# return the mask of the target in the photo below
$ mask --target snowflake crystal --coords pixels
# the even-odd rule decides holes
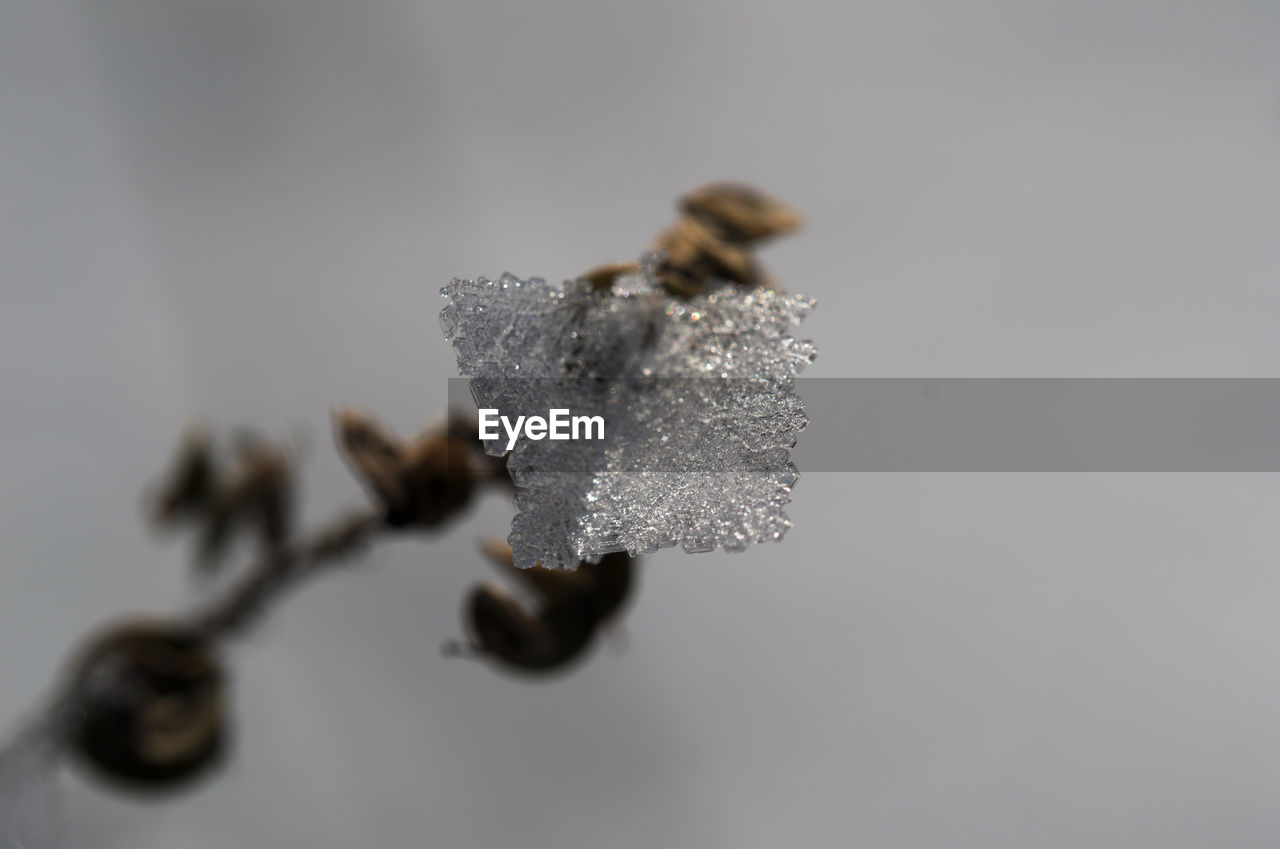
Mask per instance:
[[[568,409],[575,415],[601,415],[606,423],[604,440],[518,440],[507,462],[518,490],[510,540],[518,566],[573,566],[622,549],[636,555],[679,544],[687,551],[741,550],[751,543],[780,539],[791,524],[783,512],[798,474],[788,455],[807,419],[792,381],[817,354],[814,345],[789,335],[815,304],[806,296],[723,285],[688,301],[670,297],[655,281],[649,264],[642,271],[616,280],[611,291],[596,291],[583,279],[552,286],[541,279],[454,280],[441,291],[450,301],[441,314],[442,329],[456,350],[460,374],[469,378],[476,403],[514,421],[517,415],[547,415],[551,409]],[[500,427],[498,439],[485,443],[489,454],[504,455],[508,440]]]

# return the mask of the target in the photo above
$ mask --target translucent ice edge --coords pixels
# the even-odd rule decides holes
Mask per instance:
[[[791,525],[783,510],[798,475],[788,455],[807,419],[792,380],[817,356],[815,346],[790,335],[816,304],[806,296],[722,285],[686,301],[669,296],[643,271],[616,281],[612,292],[598,292],[582,279],[553,286],[538,278],[456,279],[441,290],[448,302],[441,314],[442,329],[456,351],[460,374],[469,378],[478,405],[516,414],[560,408],[603,410],[611,432],[606,442],[520,439],[507,461],[518,490],[510,540],[517,565],[573,566],[617,550],[639,555],[679,544],[688,552],[743,549],[752,543],[780,539]],[[494,455],[506,452],[505,436],[485,446]],[[678,457],[682,471],[675,471],[663,458]]]

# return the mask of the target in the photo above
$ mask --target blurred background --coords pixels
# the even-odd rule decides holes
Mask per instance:
[[[811,377],[1274,377],[1280,351],[1280,5],[1268,0],[1205,3],[1006,1],[447,3],[394,0],[5,0],[0,12],[0,728],[8,728],[48,691],[67,651],[89,627],[128,610],[172,610],[194,599],[185,541],[155,542],[139,522],[139,498],[189,417],[305,435],[305,518],[312,523],[364,497],[330,445],[328,410],[339,402],[366,407],[407,433],[441,412],[455,361],[438,328],[439,287],[455,275],[571,277],[602,262],[635,258],[673,217],[676,196],[709,178],[750,181],[800,208],[809,226],[763,254],[782,283],[820,299],[804,330],[822,349]],[[172,801],[142,802],[63,777],[64,844],[107,849],[285,847],[733,847],[1273,847],[1280,844],[1280,700],[1276,476],[1260,474],[812,474],[796,486],[788,538],[738,555],[665,552],[647,559],[624,642],[606,640],[584,666],[543,684],[511,679],[484,665],[440,656],[470,584],[491,574],[473,542],[509,528],[509,498],[495,493],[441,535],[397,541],[304,588],[235,652],[236,750],[226,770]]]

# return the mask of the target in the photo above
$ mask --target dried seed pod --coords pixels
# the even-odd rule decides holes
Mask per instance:
[[[247,447],[241,458],[244,471],[242,491],[249,506],[249,519],[255,525],[259,539],[269,549],[278,548],[287,542],[292,531],[294,499],[293,486],[294,481],[293,464],[289,455],[282,447],[262,443]]]
[[[570,605],[549,606],[534,613],[525,610],[506,588],[494,582],[485,582],[474,588],[468,602],[467,617],[474,644],[480,652],[499,661],[508,668],[524,672],[543,673],[559,669],[578,658],[589,643],[594,633],[596,622],[586,607]]]
[[[681,199],[681,214],[675,225],[658,235],[654,248],[665,253],[657,275],[671,292],[680,297],[690,297],[699,293],[709,281],[727,280],[749,288],[778,288],[756,260],[753,251],[759,244],[773,237],[791,232],[800,227],[801,217],[791,208],[753,188],[733,183],[713,183],[695,190]]]
[[[285,450],[249,434],[241,434],[237,462],[232,472],[216,487],[207,509],[204,526],[198,546],[198,564],[207,570],[217,568],[234,533],[242,528],[251,527],[262,544],[269,550],[286,544],[291,530],[293,506],[293,471],[291,459]]]
[[[230,469],[221,469],[208,430],[193,426],[183,437],[172,468],[162,485],[148,497],[152,522],[159,526],[187,522],[200,523],[196,548],[196,566],[206,571],[217,569],[234,534],[249,527],[268,549],[286,544],[291,530],[293,506],[293,461],[285,447],[270,444],[250,432],[239,434],[235,461]]]
[[[395,526],[414,525],[425,527],[436,527],[469,505],[477,485],[484,476],[471,443],[451,438],[447,429],[427,431],[409,445],[406,451],[403,479],[406,499],[400,509],[388,511],[388,522]]]
[[[666,289],[677,297],[688,298],[696,296],[707,281],[713,277],[712,270],[705,261],[696,245],[686,237],[679,227],[675,225],[659,234],[652,246],[657,251],[661,252],[662,258],[656,270],[656,275]]]
[[[394,505],[401,505],[405,500],[402,478],[404,461],[404,446],[399,438],[368,414],[349,408],[340,408],[334,411],[335,435],[343,454],[363,484],[368,488],[375,499],[390,509]]]
[[[705,185],[690,192],[681,198],[680,207],[683,213],[706,222],[716,233],[719,240],[735,244],[753,245],[774,237],[795,232],[802,225],[802,219],[798,212],[780,201],[753,187],[735,183],[719,182]]]
[[[484,582],[473,589],[464,612],[474,651],[514,671],[536,674],[558,671],[580,658],[601,626],[620,611],[633,585],[633,560],[625,553],[608,555],[598,564],[583,563],[575,570],[551,569],[540,566],[522,570],[514,566],[509,545],[499,540],[485,540],[481,550],[505,574],[519,579],[534,595],[534,608],[528,610],[508,589],[494,582]]]
[[[73,754],[97,775],[128,789],[160,792],[179,789],[216,765],[224,754],[229,736],[225,711],[225,679],[213,646],[195,633],[175,624],[141,620],[120,624],[91,639],[72,669],[67,691],[75,709],[67,737]]]
[[[436,527],[469,504],[478,483],[497,475],[478,458],[476,434],[465,437],[460,418],[452,416],[445,423],[428,429],[407,445],[368,415],[349,409],[335,410],[335,432],[345,457],[374,497],[384,507],[387,523],[394,527]]]
[[[686,215],[660,237],[657,247],[667,254],[659,270],[683,275],[700,286],[711,279],[727,280],[749,287],[758,286],[760,278],[760,272],[749,246],[725,241],[704,221]]]

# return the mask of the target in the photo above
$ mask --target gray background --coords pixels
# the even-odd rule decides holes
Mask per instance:
[[[0,722],[6,728],[45,692],[63,655],[87,626],[126,610],[169,609],[192,598],[182,542],[155,543],[138,524],[138,497],[189,414],[308,435],[306,515],[313,520],[362,497],[329,446],[326,412],[337,401],[369,406],[406,431],[439,411],[454,363],[437,327],[438,287],[452,275],[573,275],[600,262],[634,257],[671,217],[673,196],[708,177],[750,179],[803,209],[810,227],[765,257],[784,282],[821,300],[806,330],[823,348],[811,377],[1275,376],[1280,256],[1280,4],[1254,2],[722,2],[433,4],[400,0],[3,0],[0,18]],[[472,540],[507,529],[509,506],[496,494],[442,537],[397,543],[303,591],[237,653],[240,748],[227,772],[174,802],[144,805],[65,778],[65,844],[77,847],[823,847],[1268,847],[1280,844],[1280,688],[1274,475],[809,474],[796,488],[789,538],[736,556],[665,553],[648,560],[625,651],[608,641],[584,668],[549,684],[527,684],[439,654],[469,584],[487,573]]]

